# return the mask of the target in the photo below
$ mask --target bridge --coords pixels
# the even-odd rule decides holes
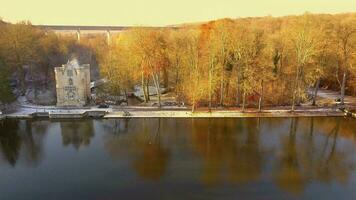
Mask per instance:
[[[107,39],[107,43],[109,44],[111,40],[111,36],[114,34],[118,34],[122,32],[131,28],[135,28],[135,26],[91,26],[69,25],[36,25],[36,27],[38,27],[44,30],[51,31],[52,31],[57,34],[61,34],[66,35],[66,34],[75,35],[77,36],[77,40],[80,41],[81,36],[86,35],[97,35],[99,34],[106,35]],[[168,28],[175,29],[178,27],[174,26],[168,26],[166,27],[142,27],[145,28],[154,28],[161,29]]]
[[[125,26],[86,26],[66,25],[38,25],[36,26],[44,30],[51,31],[52,31],[57,34],[64,34],[62,35],[72,34],[77,36],[77,40],[80,41],[81,36],[84,35],[102,34],[106,35],[107,39],[107,42],[110,43],[112,33],[113,34],[117,34],[123,31],[127,30],[133,27]]]
[[[125,26],[86,26],[68,25],[35,25],[41,29],[53,31],[56,33],[75,33],[78,31],[79,31],[84,34],[97,34],[104,33],[108,32],[108,31],[113,33],[117,32],[121,32],[130,28],[132,28],[133,27]]]

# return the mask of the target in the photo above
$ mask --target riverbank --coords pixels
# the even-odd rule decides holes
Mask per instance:
[[[247,111],[243,112],[239,111],[214,111],[210,112],[206,111],[198,111],[194,112],[188,111],[153,111],[149,112],[145,111],[138,111],[130,112],[128,117],[125,112],[114,112],[106,114],[103,118],[120,118],[124,117],[141,118],[153,117],[168,118],[225,118],[234,118],[257,117],[301,117],[306,116],[310,117],[315,116],[343,116],[344,114],[340,111],[327,110],[322,111],[314,110],[315,111],[297,110],[293,112],[287,110],[270,110],[266,111],[259,112],[255,111]]]
[[[190,108],[183,106],[162,106],[160,109],[154,106],[142,105],[144,106],[111,106],[110,108],[84,107],[63,108],[54,106],[42,106],[31,104],[27,102],[20,102],[16,110],[11,113],[0,115],[0,120],[6,118],[27,119],[38,118],[61,119],[102,118],[225,118],[258,117],[309,117],[348,116],[356,118],[356,97],[345,96],[345,106],[341,107],[333,100],[338,96],[337,92],[325,90],[319,90],[317,102],[318,102],[317,106],[311,106],[310,102],[297,107],[293,113],[290,109],[290,106],[266,107],[260,112],[256,109],[250,107],[243,112],[240,107],[234,107],[214,108],[210,113],[208,108],[200,108],[194,112],[191,112]]]
[[[260,112],[255,109],[248,109],[243,112],[237,109],[225,110],[214,110],[210,112],[207,110],[198,110],[192,113],[189,109],[167,108],[163,109],[151,108],[142,108],[137,107],[133,108],[114,108],[100,109],[96,108],[64,109],[24,109],[14,113],[6,114],[1,117],[5,118],[26,119],[40,118],[59,119],[71,119],[94,118],[102,118],[106,119],[111,118],[231,118],[254,117],[313,117],[344,116],[344,113],[338,109],[334,108],[310,108],[308,109],[304,108],[298,109],[293,112],[287,109],[268,109]]]

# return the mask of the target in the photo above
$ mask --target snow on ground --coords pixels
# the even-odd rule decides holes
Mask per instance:
[[[329,100],[329,101],[334,103],[335,105],[337,104],[335,100],[340,98],[340,94],[339,92],[323,89],[319,89],[317,95],[320,98],[325,100]],[[346,106],[356,107],[356,97],[348,96],[346,94],[344,101]],[[313,95],[314,89],[311,89],[308,91],[310,95]]]
[[[105,118],[125,117],[129,113],[130,117],[252,117],[277,117],[300,116],[342,116],[342,112],[338,111],[335,107],[323,107],[323,108],[312,106],[304,106],[298,107],[294,113],[290,112],[290,106],[286,107],[279,107],[265,108],[262,113],[259,113],[257,109],[247,109],[242,113],[240,108],[229,108],[215,109],[211,112],[207,112],[207,108],[202,108],[193,114],[187,107],[181,106],[164,106],[160,109],[155,106],[112,106],[109,108],[97,108],[97,106],[78,108],[65,108],[53,106],[45,106],[35,105],[27,102],[25,97],[18,97],[18,107],[16,111],[5,116],[12,117],[28,118],[34,113],[62,114],[66,116],[75,115],[81,115],[88,111],[105,111],[106,113]],[[318,97],[322,99],[333,100],[339,97],[338,93],[336,92],[325,90],[320,90],[318,93]],[[347,105],[356,105],[356,97],[346,96],[345,100]],[[175,100],[168,95],[162,95],[173,100],[166,100],[169,101],[173,101]],[[155,99],[150,102],[156,102]]]
[[[134,88],[134,95],[137,97],[144,97],[144,94],[141,86],[137,85]],[[148,86],[149,90],[149,94],[150,96],[154,96],[158,94],[157,93],[156,87],[152,86]],[[164,88],[160,88],[160,90],[161,94],[165,92],[167,90]]]

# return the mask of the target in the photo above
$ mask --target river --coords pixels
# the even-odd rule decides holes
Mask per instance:
[[[356,199],[356,119],[326,117],[315,117],[313,118],[257,118],[183,119],[166,118],[134,119],[38,121],[20,120],[7,120],[0,122],[0,200],[33,199],[131,199],[204,199],[316,199]]]

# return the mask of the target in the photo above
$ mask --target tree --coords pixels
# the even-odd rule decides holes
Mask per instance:
[[[350,69],[351,65],[350,61],[352,56],[353,56],[355,49],[355,42],[356,28],[355,17],[349,17],[337,23],[335,28],[335,37],[337,45],[337,53],[339,60],[338,60],[340,64],[338,64],[343,66],[342,82],[341,85],[337,74],[338,81],[340,85],[341,94],[340,99],[341,99],[340,104],[344,106],[344,101],[346,82],[347,77],[348,73],[348,69]]]
[[[314,84],[314,88],[312,100],[312,105],[315,106],[316,104],[316,100],[317,94],[320,86],[321,78],[326,75],[325,74],[326,69],[328,66],[330,62],[331,53],[332,41],[330,38],[332,35],[332,29],[331,24],[327,21],[323,21],[322,18],[319,22],[318,20],[319,26],[317,27],[316,28],[319,35],[316,39],[316,46],[315,63],[313,75],[316,80]]]
[[[4,62],[10,67],[12,72],[16,72],[20,82],[21,94],[24,95],[26,90],[25,77],[25,69],[26,67],[30,68],[38,62],[40,58],[38,53],[40,48],[40,44],[39,41],[42,36],[43,38],[43,32],[39,30],[34,27],[28,22],[21,22],[15,25],[8,24],[3,27],[0,31],[0,53],[4,59]]]
[[[182,29],[170,31],[172,32],[169,34],[168,43],[168,54],[169,62],[171,65],[171,70],[173,71],[174,77],[173,76],[174,82],[174,86],[176,95],[178,96],[180,92],[180,88],[179,87],[181,83],[182,79],[181,74],[184,56],[186,54],[187,48],[187,36],[185,33],[187,30],[183,28]]]
[[[167,45],[166,40],[164,36],[164,33],[160,31],[151,31],[148,35],[148,39],[147,43],[144,44],[147,46],[143,46],[143,48],[147,48],[146,50],[145,59],[142,64],[147,66],[146,67],[148,68],[156,89],[156,91],[158,98],[158,107],[161,107],[161,83],[160,78],[161,72],[167,73],[166,68],[168,67],[169,63],[168,57],[166,49],[167,49]]]
[[[315,53],[315,41],[313,33],[311,29],[312,27],[311,20],[307,13],[296,24],[296,29],[291,31],[293,31],[293,35],[291,39],[292,41],[295,58],[295,66],[296,66],[294,86],[293,88],[292,107],[292,111],[294,111],[296,102],[299,104],[300,103],[301,93],[302,88],[301,85],[305,77],[305,69],[306,65],[310,64]]]
[[[0,58],[0,103],[5,104],[6,104],[10,103],[15,100],[14,93],[13,95],[12,89],[10,85],[10,81],[9,76],[10,75],[9,71]]]
[[[263,41],[263,31],[254,27],[243,30],[243,36],[244,40],[241,42],[240,51],[239,56],[240,54],[239,72],[240,70],[239,84],[241,85],[242,93],[242,111],[245,111],[246,99],[247,95],[255,93],[254,88],[257,85],[262,85],[256,78],[256,74],[260,73],[261,61],[264,46]]]
[[[184,96],[192,106],[192,112],[194,112],[199,102],[205,97],[207,89],[206,86],[206,79],[203,74],[205,72],[203,67],[199,63],[199,31],[194,30],[186,32],[187,38],[187,50],[183,60],[183,76],[184,78],[182,82],[182,89]]]
[[[232,32],[235,27],[233,21],[229,19],[223,19],[219,20],[212,24],[213,26],[211,32],[211,38],[210,53],[209,74],[217,67],[219,72],[220,92],[220,96],[219,105],[222,106],[224,105],[224,101],[225,91],[229,91],[228,90],[227,86],[229,86],[230,79],[233,66],[231,58],[232,52],[232,47],[231,45],[233,38]],[[213,77],[212,73],[209,77]],[[209,82],[211,86],[211,79]]]
[[[142,84],[142,88],[144,92],[145,100],[147,102],[149,97],[148,90],[148,82],[150,77],[151,77],[156,89],[158,100],[158,106],[161,107],[161,86],[160,88],[161,80],[160,78],[162,70],[164,72],[169,65],[169,61],[167,49],[168,49],[167,38],[166,40],[165,34],[162,30],[150,29],[146,29],[142,28],[133,30],[133,54],[136,54],[136,56],[139,61],[139,65],[141,69]]]
[[[68,47],[71,41],[64,39],[62,39],[56,35],[52,32],[48,32],[44,35],[46,36],[41,37],[39,41],[39,45],[40,45],[38,54],[39,58],[39,60],[37,64],[36,62],[37,67],[36,68],[39,73],[38,74],[42,75],[44,78],[44,85],[47,87],[50,80],[51,74],[53,74],[53,68],[67,62],[66,58],[68,55]]]
[[[133,73],[130,63],[128,52],[128,47],[125,41],[125,37],[120,37],[116,38],[113,38],[113,42],[108,46],[108,48],[100,61],[101,65],[101,72],[103,76],[108,80],[108,88],[107,93],[119,96],[123,94],[125,95],[126,104],[128,102],[128,90],[132,89],[134,84],[132,83],[135,79]]]
[[[215,28],[215,24],[213,23],[207,23],[209,24],[204,24],[200,26],[199,45],[199,52],[198,54],[199,64],[202,68],[207,69],[208,73],[208,102],[209,112],[211,111],[212,105],[212,97],[214,90],[215,92],[217,82],[218,80],[217,73],[216,73],[218,69],[218,53],[220,44],[219,41],[217,41],[215,36],[213,32]]]

